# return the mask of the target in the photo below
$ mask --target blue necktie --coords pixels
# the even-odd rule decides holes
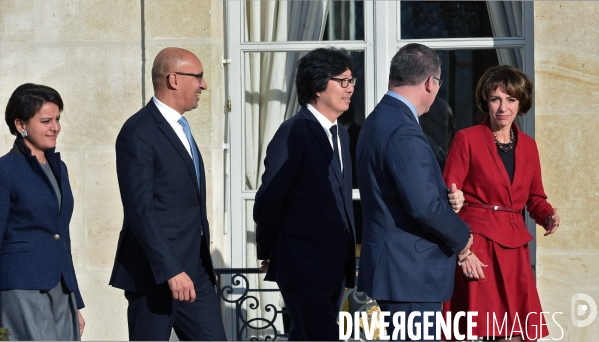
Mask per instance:
[[[195,168],[198,185],[198,190],[200,190],[200,174],[199,155],[194,142],[188,122],[184,116],[182,116],[178,121],[182,126],[188,141],[190,145],[190,149],[192,154],[193,161]]]

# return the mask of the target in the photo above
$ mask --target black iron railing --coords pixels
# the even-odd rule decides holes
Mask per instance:
[[[265,273],[256,268],[218,268],[214,270],[218,276],[217,290],[218,298],[227,306],[228,318],[233,321],[228,324],[234,334],[231,338],[238,341],[249,340],[284,340],[288,339],[289,319],[287,309],[281,307],[282,301],[277,300],[273,301],[261,302],[259,297],[261,293],[280,293],[279,288],[261,288],[251,285],[259,283],[257,278],[250,280],[250,277],[256,277],[263,278]],[[345,291],[343,302],[345,310],[351,313],[358,312],[367,312],[369,321],[373,310],[378,310],[377,302],[372,301],[369,297],[353,288]],[[361,339],[365,338],[362,328],[360,334]],[[375,339],[378,338],[378,327],[375,334]]]
[[[272,302],[265,303],[261,303],[259,297],[259,293],[273,292],[280,293],[279,289],[267,289],[255,288],[251,286],[248,275],[254,274],[261,278],[265,273],[256,268],[218,268],[214,270],[218,276],[217,289],[218,298],[222,301],[231,305],[233,310],[233,327],[235,335],[234,339],[238,341],[247,340],[286,340],[288,335],[284,330],[285,323],[287,310]],[[248,315],[252,310],[256,314]],[[249,319],[248,316],[257,316]]]

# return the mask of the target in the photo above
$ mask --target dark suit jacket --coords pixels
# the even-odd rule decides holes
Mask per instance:
[[[552,213],[552,206],[546,201],[547,197],[543,188],[538,150],[534,140],[519,130],[515,124],[511,125],[516,134],[514,172],[513,183],[511,182],[504,165],[498,153],[494,138],[487,118],[480,124],[457,132],[450,149],[444,175],[447,184],[454,183],[464,192],[466,203],[494,205],[523,210],[525,205],[532,217],[539,225],[544,226],[544,219]],[[513,248],[522,246],[532,240],[521,214],[504,211],[496,211],[465,206],[459,214],[472,228],[473,233],[481,235],[504,246]]]
[[[60,159],[60,153],[55,153],[53,148],[46,150],[45,155],[61,192],[61,201],[60,212],[57,195],[49,179],[37,160],[21,138],[17,138],[12,150],[0,159],[0,290],[20,289],[25,290],[49,290],[58,285],[62,276],[69,291],[74,292],[78,309],[84,306],[78,286],[72,261],[69,225],[72,214],[74,202],[69,182],[66,166]],[[57,233],[60,239],[54,238]]]
[[[349,154],[349,135],[341,125],[338,130],[341,143],[343,175],[337,166],[333,167],[333,149],[322,126],[307,108],[303,107],[296,115],[282,124],[268,146],[262,183],[256,195],[254,209],[254,219],[256,223],[256,239],[259,259],[270,259],[270,266],[264,279],[295,287],[321,288],[338,286],[345,276],[347,287],[353,287],[355,276],[355,238],[351,192],[352,188],[351,158]]]
[[[185,271],[193,281],[202,265],[215,285],[215,278],[209,250],[210,242],[209,229],[206,213],[206,188],[204,167],[200,156],[201,181],[199,191],[193,160],[170,125],[159,111],[151,99],[148,104],[125,122],[116,140],[117,173],[124,212],[124,221],[120,235],[110,284],[115,287],[140,293],[170,293],[166,280]],[[203,230],[204,237],[200,238]]]
[[[435,156],[421,128],[409,108],[402,102],[386,94],[363,124],[358,142],[356,167],[363,209],[363,232],[358,281],[358,291],[364,291],[374,299],[407,302],[440,302],[448,300],[452,296],[456,261],[455,254],[465,247],[469,238],[469,227],[456,215],[448,204],[447,191]]]

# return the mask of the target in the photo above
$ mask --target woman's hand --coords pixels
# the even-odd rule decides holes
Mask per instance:
[[[487,267],[488,265],[481,262],[475,254],[469,250],[468,250],[466,254],[462,255],[458,255],[458,265],[462,267],[462,272],[465,277],[475,279],[484,279],[483,267]]]
[[[77,313],[78,315],[79,326],[80,332],[80,336],[84,335],[83,334],[84,329],[85,325],[85,320],[84,320],[82,315],[79,309]]]
[[[543,235],[546,236],[553,234],[557,229],[559,227],[560,219],[559,215],[557,213],[557,208],[553,208],[553,211],[551,215],[546,218],[546,233]]]

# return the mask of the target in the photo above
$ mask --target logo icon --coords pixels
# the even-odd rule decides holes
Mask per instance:
[[[574,326],[579,327],[584,327],[590,325],[595,319],[597,315],[597,305],[593,298],[586,294],[581,293],[577,293],[572,297],[571,304],[571,319]],[[581,318],[588,314],[586,318],[583,319]]]

